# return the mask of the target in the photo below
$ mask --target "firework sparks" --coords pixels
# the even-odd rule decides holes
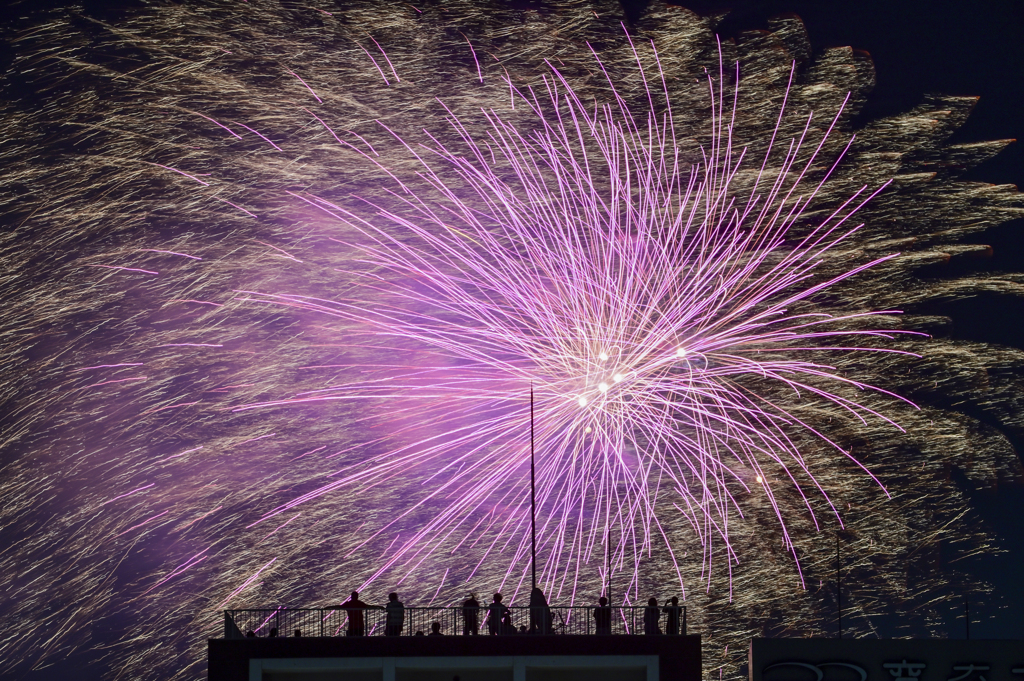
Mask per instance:
[[[101,669],[142,678],[192,678],[203,665],[202,637],[218,632],[218,607],[327,603],[355,588],[402,590],[406,604],[453,603],[469,587],[519,593],[528,572],[528,395],[536,391],[540,577],[551,598],[588,601],[605,588],[624,601],[684,588],[692,627],[715,634],[733,668],[744,637],[780,626],[809,635],[821,631],[835,531],[842,530],[858,587],[843,623],[872,632],[871,613],[900,609],[930,626],[938,593],[929,557],[940,539],[957,542],[959,556],[986,549],[986,536],[968,525],[969,502],[950,481],[951,465],[976,482],[1019,476],[1009,442],[964,415],[974,409],[1014,429],[1023,425],[1003,407],[1019,389],[1009,350],[926,338],[943,320],[917,312],[924,302],[1014,286],[1013,280],[921,279],[916,270],[970,249],[957,240],[1021,213],[1020,199],[1010,189],[959,184],[949,174],[997,151],[1003,143],[945,146],[974,100],[949,97],[851,133],[851,122],[874,78],[869,60],[850,49],[830,50],[811,62],[800,21],[785,18],[757,41],[718,44],[711,21],[672,7],[651,9],[627,34],[615,7],[552,3],[547,14],[448,1],[444,7],[239,7],[233,3],[148,9],[90,34],[69,14],[49,18],[20,37],[12,78],[48,104],[43,108],[4,103],[4,207],[14,229],[6,234],[4,409],[5,480],[0,561],[11,579],[3,609],[22,632],[0,643],[4,666],[43,666],[81,646],[97,631],[133,632],[90,658]],[[969,407],[933,407],[939,393]]]
[[[539,402],[542,583],[575,601],[575,590],[561,591],[599,551],[626,579],[636,589],[642,554],[650,551],[666,494],[700,539],[708,569],[715,539],[723,542],[729,564],[740,560],[729,542],[729,514],[744,514],[747,471],[754,471],[796,558],[772,484],[763,483],[765,470],[799,488],[804,481],[823,496],[838,520],[838,512],[795,446],[791,430],[801,426],[849,457],[829,436],[768,396],[777,386],[824,401],[860,419],[876,418],[896,424],[873,409],[817,385],[817,378],[870,390],[814,359],[816,351],[902,352],[890,349],[836,346],[835,337],[892,337],[893,332],[843,327],[866,313],[790,312],[819,292],[895,257],[886,256],[822,278],[821,265],[859,229],[852,216],[884,188],[862,187],[830,214],[794,235],[814,197],[843,158],[841,153],[815,184],[804,183],[843,109],[818,139],[808,134],[812,116],[794,140],[781,139],[776,127],[750,187],[735,188],[747,151],[728,133],[737,111],[722,110],[724,73],[708,78],[708,143],[698,148],[703,161],[689,165],[671,133],[674,123],[670,99],[634,114],[610,82],[611,103],[590,111],[554,67],[541,92],[512,90],[534,117],[529,133],[486,110],[486,134],[473,139],[453,113],[450,124],[463,135],[463,149],[398,142],[420,161],[425,190],[396,179],[395,196],[404,199],[410,218],[368,200],[369,216],[310,193],[294,195],[366,241],[355,247],[366,269],[343,272],[359,283],[351,296],[339,300],[251,292],[244,302],[265,300],[352,323],[350,341],[389,364],[336,365],[354,379],[295,397],[241,406],[237,410],[352,399],[381,412],[400,411],[412,440],[267,513],[260,522],[325,495],[378,484],[413,466],[442,481],[428,498],[452,500],[395,551],[374,576],[418,564],[477,522],[485,509],[509,503],[508,515],[485,554],[510,541],[517,545],[505,578],[522,577],[525,552],[526,386],[534,386]],[[429,422],[444,433],[416,442],[417,421]],[[403,526],[415,506],[379,529],[378,534]],[[672,554],[680,590],[687,588]]]

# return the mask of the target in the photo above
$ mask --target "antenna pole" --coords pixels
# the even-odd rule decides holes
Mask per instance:
[[[605,578],[605,591],[604,595],[608,600],[610,606],[611,604],[611,597],[610,588],[611,584],[610,567],[610,556],[611,552],[610,543],[610,527],[607,531],[606,544]]]
[[[531,381],[530,397],[531,401],[530,406],[530,433],[531,457],[530,461],[531,465],[530,469],[531,477],[531,557],[532,583],[533,589],[537,589],[536,568],[536,535],[535,512],[536,508],[535,503],[535,481],[534,424],[534,394],[533,385]]]
[[[841,641],[842,635],[842,612],[841,589],[840,555],[839,536],[837,532],[836,538],[837,558],[836,568],[837,578],[837,596],[838,618],[838,636]]]

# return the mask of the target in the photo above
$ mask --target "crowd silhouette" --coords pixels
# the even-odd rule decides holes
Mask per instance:
[[[502,594],[494,593],[490,603],[484,607],[473,592],[456,608],[440,608],[445,625],[439,620],[430,623],[430,634],[417,629],[412,636],[444,636],[442,629],[456,635],[460,618],[463,636],[478,636],[483,625],[490,636],[529,635],[547,635],[566,632],[568,619],[563,608],[554,613],[541,588],[532,588],[528,606],[515,608],[521,621],[528,613],[528,624],[515,622],[512,610],[504,604]],[[597,635],[611,635],[615,626],[620,633],[651,635],[685,635],[684,607],[680,605],[678,597],[671,597],[661,606],[653,596],[642,609],[642,619],[638,618],[642,607],[624,606],[617,608],[611,606],[606,596],[601,596],[596,606],[589,607],[593,628],[586,626],[580,631],[579,619],[574,619],[576,633],[593,633]],[[382,629],[385,636],[403,636],[407,618],[406,608],[395,591],[388,594],[388,601],[382,606],[362,602],[357,591],[352,591],[348,600],[331,608],[344,611],[347,617],[338,627],[346,626],[345,636],[362,637]],[[384,612],[382,616],[371,618],[373,629],[368,633],[366,612],[375,610]],[[413,608],[413,626],[422,621],[422,609]],[[267,637],[287,636],[274,627],[269,629]],[[255,631],[247,630],[245,638],[258,637]],[[302,637],[302,629],[295,628],[293,637]],[[437,617],[438,613],[432,610],[428,616]],[[584,623],[590,618],[585,615]]]
[[[472,591],[458,609],[464,636],[480,636],[480,627],[485,621],[488,635],[540,634],[545,635],[555,633],[556,628],[552,611],[541,588],[532,588],[529,601],[529,626],[522,624],[517,628],[513,621],[512,612],[503,602],[503,594],[495,593],[487,607],[483,606]],[[365,610],[385,610],[385,636],[401,636],[405,625],[405,607],[395,592],[389,594],[385,606],[370,605],[359,600],[358,592],[353,591],[349,599],[336,607],[348,613],[347,636],[365,636]],[[679,635],[683,608],[679,603],[678,597],[671,597],[660,607],[656,598],[650,597],[643,613],[643,635]],[[594,629],[597,635],[608,635],[612,633],[613,609],[605,596],[601,596],[593,610]],[[436,621],[431,624],[431,632],[416,631],[414,635],[443,636],[440,622]],[[663,631],[660,623],[665,614]]]

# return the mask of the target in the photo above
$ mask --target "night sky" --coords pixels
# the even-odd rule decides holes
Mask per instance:
[[[791,12],[802,18],[815,51],[844,44],[869,52],[874,61],[878,83],[861,116],[864,121],[905,111],[917,105],[926,93],[980,96],[980,101],[966,124],[953,136],[952,143],[1024,137],[1024,3],[1019,0],[898,0],[847,2],[840,0],[739,0],[729,3],[713,0],[677,3],[704,14],[731,8],[732,12],[719,29],[724,38],[749,29],[767,28],[768,17]],[[971,638],[1024,638],[1024,487],[1006,487],[970,492],[976,507],[1006,553],[982,558],[957,566],[992,584],[995,592],[983,603],[971,603]],[[937,312],[953,318],[952,338],[1008,345],[1024,350],[1024,298],[1009,299],[979,294],[975,299],[950,305]],[[1017,220],[970,238],[969,242],[992,245],[993,257],[958,265],[975,271],[1024,272],[1024,220]],[[1024,185],[1024,145],[1019,143],[970,171],[964,179],[1000,184]],[[0,17],[2,22],[66,2],[28,2],[11,4]],[[116,21],[118,4],[93,0],[86,3],[86,12]],[[963,637],[963,602],[949,605],[949,622],[958,617],[959,628],[950,629],[953,636]],[[29,676],[33,680],[65,678],[68,670],[60,666]],[[1006,433],[1020,456],[1024,456],[1024,436]],[[0,69],[9,66],[9,46],[2,45]],[[626,2],[628,12],[638,13],[646,2]]]

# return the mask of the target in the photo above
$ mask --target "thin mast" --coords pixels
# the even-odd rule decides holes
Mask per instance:
[[[531,475],[531,553],[532,585],[533,589],[537,589],[536,568],[536,535],[535,512],[536,508],[535,503],[535,465],[534,442],[534,394],[533,385],[531,381],[530,399],[531,398],[530,408],[531,407],[530,413],[531,457],[530,461],[531,465],[530,471]]]
[[[609,605],[611,604],[610,581],[610,528],[606,528],[607,533],[606,536],[606,544],[605,549],[606,553],[605,568],[605,581],[604,596],[608,599]]]

